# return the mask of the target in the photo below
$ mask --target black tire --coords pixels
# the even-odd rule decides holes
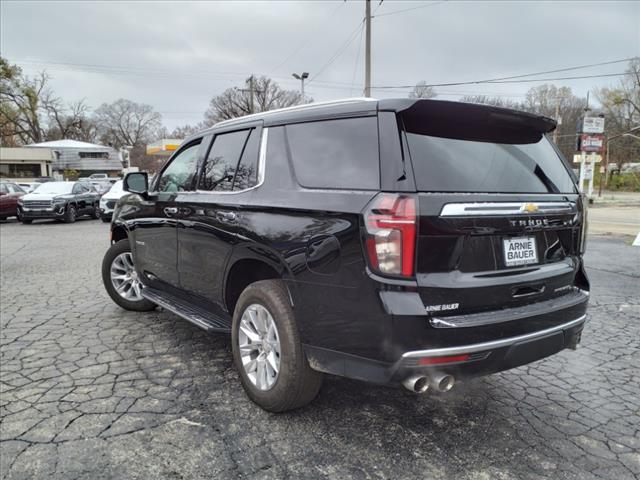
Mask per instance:
[[[94,205],[94,208],[91,215],[93,219],[100,219],[101,217],[101,213],[99,207],[96,205]]]
[[[34,221],[32,219],[28,219],[23,217],[21,220],[22,223],[25,224],[30,224]]]
[[[102,216],[101,215],[102,222],[106,223],[111,222],[111,218],[110,217]]]
[[[69,204],[66,208],[64,215],[63,220],[66,223],[73,223],[76,221],[77,215],[77,211],[75,205],[71,204]]]
[[[129,301],[119,295],[112,284],[110,272],[112,263],[117,256],[123,253],[131,251],[128,239],[123,239],[112,245],[107,251],[103,259],[102,266],[102,275],[103,283],[107,292],[113,301],[123,309],[133,311],[149,311],[155,309],[157,305],[146,299],[135,301]]]
[[[310,368],[302,347],[293,311],[290,304],[290,297],[283,282],[279,280],[263,280],[250,285],[241,293],[235,308],[232,327],[232,346],[234,362],[239,373],[242,385],[249,398],[263,409],[272,412],[282,412],[299,408],[311,402],[317,395],[322,385],[323,375]],[[264,391],[257,388],[248,377],[242,364],[239,348],[239,326],[242,315],[247,307],[257,303],[266,308],[272,316],[278,331],[281,352],[279,373],[275,383],[271,389]]]
[[[18,221],[22,221],[23,217],[22,209],[19,207],[17,207],[16,212],[16,217]]]

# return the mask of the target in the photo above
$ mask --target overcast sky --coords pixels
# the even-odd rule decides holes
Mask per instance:
[[[161,113],[167,128],[200,121],[211,97],[230,87],[241,84],[251,73],[270,75],[286,88],[299,89],[299,82],[291,77],[291,72],[309,71],[311,78],[306,90],[316,101],[362,95],[364,36],[360,34],[364,8],[364,0],[333,1],[181,2],[40,2],[0,2],[0,54],[31,74],[45,67],[53,78],[54,91],[67,101],[84,99],[93,107],[122,98],[150,104]],[[429,84],[503,77],[640,56],[640,2],[587,1],[553,2],[419,1],[371,0],[376,15],[372,22],[372,85],[377,86],[407,85],[425,79]],[[441,99],[454,99],[465,93],[501,94],[521,99],[530,86],[540,83],[516,83],[437,88]],[[572,88],[580,96],[597,86],[615,85],[617,77],[554,81]],[[622,63],[552,75],[546,77],[623,73],[627,66]],[[408,90],[374,90],[373,97],[407,96]]]

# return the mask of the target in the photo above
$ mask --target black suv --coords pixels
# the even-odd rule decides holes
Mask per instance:
[[[54,219],[63,221],[67,223],[74,223],[79,216],[86,215],[96,219],[100,217],[99,201],[101,196],[89,182],[81,181],[54,181],[41,184],[32,192],[25,195],[18,200],[18,207],[21,213],[21,223],[29,224],[38,219]]]
[[[388,100],[361,99],[302,106],[225,121],[185,141],[149,186],[145,173],[129,173],[123,185],[128,194],[117,205],[111,229],[111,247],[104,258],[102,276],[110,297],[127,310],[149,310],[158,305],[209,331],[231,333],[233,356],[244,388],[251,399],[269,411],[282,411],[305,405],[318,394],[323,372],[381,384],[401,385],[414,392],[449,391],[457,381],[522,365],[578,345],[586,318],[589,284],[583,265],[586,208],[568,164],[545,135],[556,127],[550,118],[488,106],[441,101],[404,99]]]

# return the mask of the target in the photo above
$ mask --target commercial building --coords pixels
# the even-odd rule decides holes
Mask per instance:
[[[53,165],[56,159],[55,153],[50,148],[32,148],[24,147],[18,148],[0,147],[0,178],[5,179],[28,181],[33,181],[40,177],[48,177],[53,175]]]
[[[53,173],[63,174],[64,170],[76,170],[81,177],[90,175],[94,173],[106,173],[111,176],[117,176],[121,173],[123,166],[121,153],[112,147],[76,141],[74,140],[64,139],[62,140],[52,141],[29,145],[27,148],[34,149],[47,149],[53,151],[55,156],[53,164]]]

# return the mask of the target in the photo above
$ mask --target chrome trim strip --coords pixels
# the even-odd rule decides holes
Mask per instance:
[[[449,203],[444,205],[440,213],[440,217],[468,216],[479,216],[520,215],[551,214],[556,213],[572,213],[576,211],[576,205],[572,202],[476,202],[472,203]],[[537,211],[529,212],[524,209],[527,204],[531,204],[537,206]]]
[[[463,315],[458,315],[446,317],[432,317],[428,322],[435,328],[467,328],[501,323],[518,320],[536,315],[542,315],[573,307],[579,304],[587,301],[589,297],[588,292],[575,288],[574,290],[564,295],[550,299],[537,302],[522,306],[508,308],[496,311],[492,311]],[[536,308],[535,312],[531,312],[530,308]]]
[[[586,314],[578,318],[566,323],[557,326],[527,334],[494,341],[456,347],[451,347],[407,352],[402,355],[402,359],[421,357],[426,357],[452,355],[477,352],[486,350],[490,350],[510,346],[519,342],[536,339],[550,334],[576,326],[586,321]]]

